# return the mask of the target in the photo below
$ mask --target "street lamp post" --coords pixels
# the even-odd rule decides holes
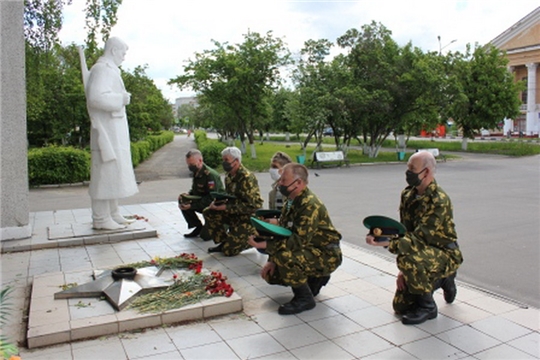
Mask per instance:
[[[439,36],[437,36],[439,44],[439,55],[443,54],[442,53],[443,48],[444,49],[450,45],[457,41],[457,39],[455,39],[450,42],[444,46],[441,47],[441,37]]]

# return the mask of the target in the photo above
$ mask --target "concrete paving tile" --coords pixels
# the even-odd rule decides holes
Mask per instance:
[[[247,359],[261,357],[283,352],[285,349],[280,343],[267,333],[257,333],[259,334],[250,335],[229,340],[226,342],[240,359]]]
[[[471,355],[501,344],[501,342],[467,325],[466,325],[435,335],[441,340]]]
[[[361,331],[356,333],[351,334],[335,339],[333,342],[354,356],[358,359],[389,349],[393,348],[393,345],[389,342],[369,331]]]
[[[80,340],[89,338],[89,339],[105,335],[116,334],[119,332],[119,325],[115,314],[106,315],[95,317],[71,320],[69,323],[71,330],[71,341]]]
[[[51,345],[64,343],[68,343],[72,340],[71,333],[69,326],[67,322],[61,322],[57,323],[47,324],[40,326],[29,327],[27,334],[27,346],[29,349]]]
[[[279,329],[268,332],[269,334],[288,350],[296,349],[302,347],[313,344],[328,340],[326,337],[311,327],[307,324],[302,324],[280,329]]]
[[[516,324],[509,320],[503,318],[497,317],[491,317],[471,323],[470,326],[480,331],[501,341],[506,342],[523,336],[531,333],[532,330]]]
[[[318,343],[314,344],[300,348],[289,350],[294,356],[295,358],[308,360],[313,359],[318,359],[323,360],[327,359],[340,360],[355,359],[355,356],[354,356],[342,348],[330,341],[325,341]]]

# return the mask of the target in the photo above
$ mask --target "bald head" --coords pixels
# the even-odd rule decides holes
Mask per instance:
[[[408,166],[410,170],[410,165],[412,165],[416,168],[417,166],[421,170],[425,168],[429,168],[433,174],[436,168],[436,160],[432,153],[427,151],[420,151],[415,153],[410,157],[408,161]]]

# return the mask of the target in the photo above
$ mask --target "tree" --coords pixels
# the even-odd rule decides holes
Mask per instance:
[[[188,64],[184,69],[185,73],[170,80],[168,84],[175,84],[180,88],[191,88],[202,95],[201,103],[211,106],[217,116],[214,124],[216,128],[227,129],[223,132],[229,133],[233,127],[235,133],[239,134],[242,141],[247,137],[251,146],[251,156],[255,159],[254,135],[255,131],[260,128],[264,121],[269,115],[268,98],[271,92],[280,81],[280,68],[289,63],[289,53],[281,39],[273,37],[272,32],[268,32],[264,37],[257,33],[250,32],[244,35],[244,42],[236,45],[222,44],[213,39],[214,49],[195,54],[195,60],[190,60]],[[227,124],[217,123],[218,119],[227,120]]]
[[[512,74],[507,70],[508,60],[500,50],[490,44],[483,47],[476,46],[472,52],[469,44],[464,55],[457,54],[453,60],[451,74],[452,100],[447,109],[447,115],[452,118],[463,133],[463,150],[467,149],[467,138],[473,139],[475,134],[482,128],[490,129],[496,127],[499,122],[506,118],[518,117],[520,104],[519,93],[523,87],[522,83],[515,83]]]
[[[162,94],[153,81],[145,73],[146,67],[137,66],[132,73],[122,71],[122,75],[126,89],[131,95],[131,100],[130,105],[126,107],[127,116],[129,120],[130,136],[132,141],[137,141],[146,138],[148,129],[156,131],[172,127],[173,117],[172,108]]]

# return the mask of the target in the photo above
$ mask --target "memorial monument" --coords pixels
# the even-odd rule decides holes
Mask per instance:
[[[89,189],[89,193],[92,200],[92,210],[93,228],[99,230],[115,230],[124,228],[133,220],[124,218],[119,212],[118,199],[132,196],[138,192],[131,156],[129,130],[125,107],[130,103],[130,95],[125,89],[119,67],[124,60],[128,47],[123,41],[116,37],[112,37],[107,40],[104,50],[104,54],[88,72],[83,56],[81,56],[87,106],[91,122],[91,179]]]

